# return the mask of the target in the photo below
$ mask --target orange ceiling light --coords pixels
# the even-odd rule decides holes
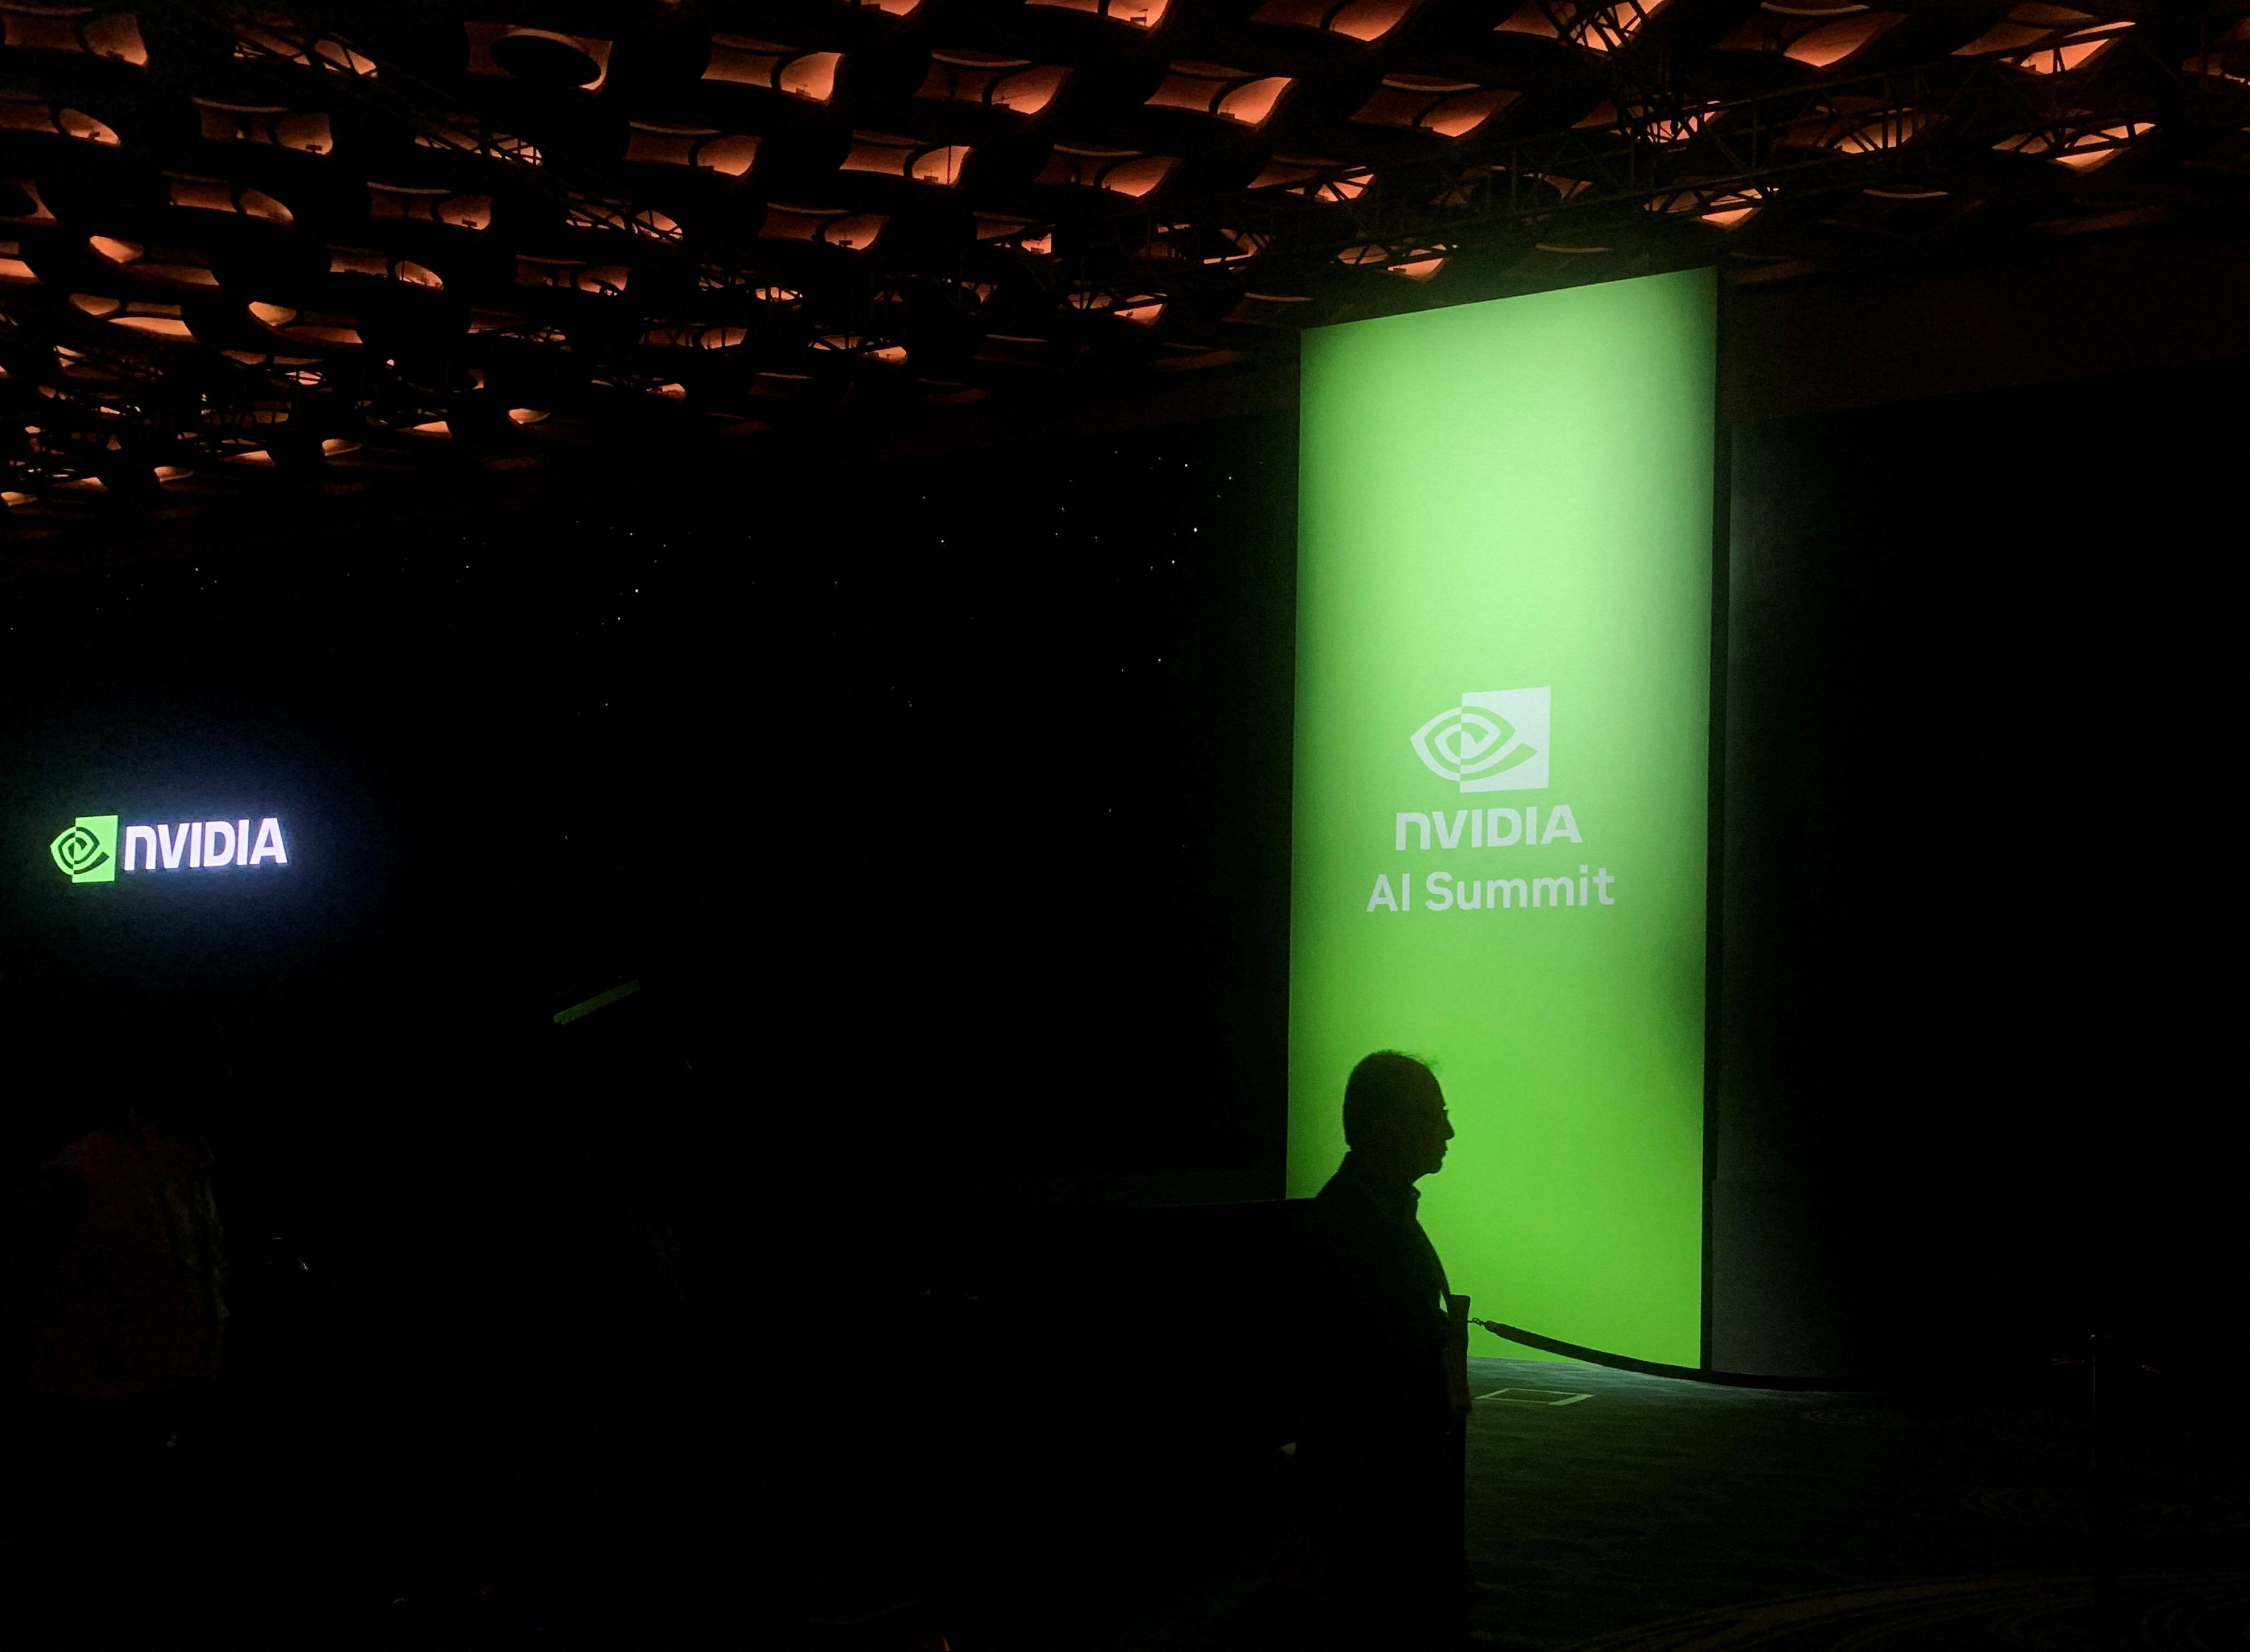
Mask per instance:
[[[1017,251],[1039,258],[1048,257],[1053,252],[1053,230],[1046,227],[1036,227],[1021,217],[981,211],[975,215],[977,237],[979,241],[1013,245]]]
[[[98,11],[91,6],[17,3],[0,10],[0,35],[7,46],[20,50],[86,54],[135,67],[146,66],[149,57],[133,14],[124,11]]]
[[[697,324],[677,324],[651,327],[642,334],[641,343],[653,347],[710,350],[733,349],[745,342],[749,337],[749,329],[739,326],[714,326]]]
[[[951,188],[959,182],[962,170],[971,153],[969,146],[948,145],[922,152],[915,157],[908,175],[916,181]]]
[[[2010,138],[1993,146],[1997,149],[2041,157],[2080,172],[2089,172],[2109,164],[2134,143],[2156,130],[2152,122],[2129,121],[2095,130],[2042,132]]]
[[[681,166],[716,172],[732,178],[748,174],[754,166],[761,141],[756,135],[723,133],[716,129],[638,121],[629,123],[626,162]]]
[[[1025,0],[1029,6],[1081,12],[1136,28],[1153,30],[1163,21],[1170,0]]]
[[[709,59],[702,78],[706,80],[767,89],[813,102],[828,102],[832,96],[843,54],[833,52],[805,52],[784,45],[729,35],[713,35]]]
[[[1034,181],[1039,184],[1103,189],[1136,198],[1146,197],[1158,189],[1177,164],[1177,157],[1145,154],[1135,150],[1093,146],[1057,144],[1052,148],[1047,162]]]
[[[1692,216],[1701,222],[1723,231],[1736,230],[1754,217],[1764,203],[1759,191],[1734,190],[1710,192],[1691,189],[1647,203],[1649,211]]]
[[[369,217],[379,219],[433,223],[478,232],[488,227],[493,220],[493,202],[491,196],[455,193],[444,188],[387,184],[369,182]]]
[[[2104,25],[2057,40],[2007,59],[2018,66],[2039,74],[2060,74],[2083,67],[2116,44],[2133,25],[2128,22]]]
[[[585,261],[520,254],[516,257],[516,284],[522,286],[565,290],[606,297],[620,296],[626,292],[631,274],[629,266],[619,265],[598,265]]]
[[[1436,250],[1418,250],[1405,259],[1384,265],[1387,273],[1419,283],[1430,280],[1441,272],[1447,260],[1443,251]]]
[[[44,201],[37,180],[24,177],[0,179],[0,223],[28,227],[53,225],[58,220]]]
[[[221,178],[204,178],[175,174],[167,176],[171,204],[190,210],[237,214],[285,226],[294,222],[286,206],[262,191]]]
[[[904,348],[891,341],[869,337],[854,333],[839,333],[824,334],[813,340],[811,347],[814,352],[825,354],[848,354],[892,366],[903,365],[908,357]]]
[[[1261,170],[1246,187],[1254,189],[1300,184],[1345,170],[1343,163],[1319,157],[1276,155],[1269,157]]]
[[[1029,116],[1041,113],[1051,104],[1070,76],[1066,66],[1037,65],[1027,59],[959,50],[934,51],[922,82],[914,95],[919,100],[972,103]]]
[[[1563,38],[1561,27],[1543,0],[1523,0],[1522,3],[1494,28],[1495,33],[1511,33],[1557,41]]]
[[[1831,148],[1849,155],[1874,154],[1897,148],[1927,136],[1942,124],[1940,116],[1914,108],[1884,105],[1878,100],[1839,96],[1828,101],[1829,116],[1797,122],[1784,134],[1781,141],[1788,146]]]
[[[457,114],[429,121],[418,130],[413,141],[418,147],[445,150],[453,150],[504,162],[536,168],[544,165],[544,155],[537,145],[488,125],[476,115]]]
[[[1474,83],[1423,75],[1398,73],[1385,76],[1377,92],[1350,117],[1355,122],[1423,130],[1455,140],[1468,135],[1521,96],[1511,89],[1481,87]]]
[[[63,136],[110,148],[122,146],[120,136],[107,123],[71,107],[59,106],[22,93],[0,94],[0,130],[16,130]]]
[[[1560,13],[1549,11],[1541,0],[1529,0],[1498,28],[1504,31],[1546,34],[1568,40],[1589,51],[1603,54],[1613,52],[1634,39],[1666,3],[1667,0],[1618,0],[1608,5],[1564,6]]]
[[[373,59],[335,39],[319,37],[300,28],[284,14],[266,13],[252,19],[238,22],[234,30],[237,45],[234,56],[242,61],[273,58],[316,72],[367,79],[376,78],[377,66]]]
[[[851,213],[848,210],[788,205],[776,202],[769,204],[758,233],[761,238],[811,242],[859,253],[872,249],[887,223],[887,216]]]
[[[58,110],[55,116],[56,129],[64,136],[106,148],[121,148],[121,140],[115,131],[100,120],[73,108],[66,107]]]
[[[1413,9],[1413,0],[1267,0],[1250,20],[1272,26],[1315,29],[1371,44],[1385,37],[1401,24]]]
[[[625,201],[604,200],[574,194],[567,199],[564,221],[569,227],[620,232],[643,239],[663,242],[678,242],[683,234],[678,222],[659,210]]]
[[[2082,67],[2102,54],[2132,26],[2129,21],[2102,20],[2088,12],[2038,0],[2024,0],[1976,38],[1956,49],[1956,56],[1994,56],[2035,73],[2055,74]]]
[[[1263,76],[1210,63],[1173,62],[1157,90],[1146,100],[1146,107],[1177,109],[1218,116],[1249,127],[1261,126],[1293,83],[1288,77]]]
[[[2095,20],[2092,13],[2050,4],[2040,4],[2040,0],[2026,0],[1972,40],[1953,48],[1953,56],[1987,56],[2002,52],[2019,52],[2028,45],[2036,45],[2060,31],[2080,30]]]
[[[172,341],[190,341],[194,335],[189,325],[181,316],[176,306],[161,306],[136,302],[128,307],[128,313],[110,318],[111,324],[150,338]]]
[[[1348,203],[1361,197],[1373,186],[1377,176],[1373,170],[1364,168],[1349,169],[1315,183],[1305,185],[1291,191],[1317,201],[1336,203]]]
[[[851,148],[841,165],[842,170],[908,178],[920,182],[949,187],[956,183],[971,151],[963,145],[931,145],[924,140],[877,133],[854,133]]]
[[[612,42],[603,38],[501,22],[469,22],[463,25],[467,40],[466,73],[523,79],[552,86],[569,86],[590,93],[598,92],[608,79]]]
[[[344,348],[357,348],[363,343],[354,319],[348,315],[301,312],[286,306],[264,301],[252,301],[246,307],[251,317],[263,327],[293,343]]]
[[[429,290],[442,291],[445,284],[437,273],[418,262],[373,250],[329,246],[331,274],[357,274],[388,279]]]
[[[325,112],[293,111],[285,106],[254,106],[225,104],[211,99],[196,98],[200,134],[207,141],[217,142],[244,142],[273,146],[315,155],[329,154],[335,147],[331,120]]]
[[[1856,0],[1764,0],[1757,11],[1714,46],[1718,51],[1776,53],[1812,68],[1827,70],[1841,65],[1884,36],[1904,18],[1904,13],[1872,9]]]
[[[1795,37],[1782,50],[1784,57],[1817,69],[1830,69],[1842,63],[1872,44],[1904,19],[1904,13],[1864,10],[1833,21],[1825,22]]]

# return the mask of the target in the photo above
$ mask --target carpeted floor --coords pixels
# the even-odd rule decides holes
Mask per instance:
[[[1308,1652],[1319,1628],[1287,1580],[1293,1463],[1245,1426],[1166,1435],[1117,1373],[1063,1390],[1044,1412],[1002,1394],[994,1430],[951,1428],[945,1399],[908,1378],[896,1385],[897,1426],[864,1473],[835,1472],[852,1519],[815,1530],[815,1511],[748,1487],[735,1509],[677,1469],[632,1478],[560,1433],[522,1458],[552,1469],[507,1497],[460,1471],[424,1497],[367,1473],[303,1470],[217,1438],[188,1462],[129,1566],[100,1559],[90,1594],[47,1564],[68,1547],[45,1509],[25,1506],[0,1544],[0,1579],[27,1647],[125,1645],[100,1624],[125,1622],[124,1583],[169,1644],[274,1645],[276,1625],[318,1625],[307,1645],[373,1649],[798,1648],[855,1652]],[[1457,1652],[1493,1646],[1523,1652],[2210,1652],[2250,1646],[2250,1461],[2233,1390],[2180,1394],[2171,1378],[2109,1371],[2098,1440],[2082,1365],[1899,1395],[1760,1392],[1642,1377],[1563,1361],[1474,1360],[1473,1392],[1533,1389],[1586,1396],[1561,1406],[1485,1397],[1470,1421],[1466,1528],[1474,1587]],[[793,1549],[773,1527],[779,1511],[811,1532]],[[900,1456],[899,1441],[924,1442],[927,1461]]]
[[[2250,1520],[2239,1435],[2202,1409],[2173,1405],[2149,1376],[2109,1405],[2098,1461],[2082,1366],[2057,1369],[2046,1393],[1926,1392],[1907,1400],[1719,1388],[1573,1365],[1477,1360],[1480,1391],[1515,1384],[1584,1391],[1591,1399],[1562,1408],[1486,1401],[1471,1423],[1468,1511],[1470,1550],[1480,1585],[1471,1631],[1478,1642],[1522,1648],[1635,1647],[2240,1647],[2250,1627]]]
[[[1563,1406],[1483,1399],[1471,1421],[1467,1535],[1475,1584],[1468,1642],[1538,1652],[1633,1649],[2233,1649],[2250,1644],[2250,1508],[2241,1435],[2225,1408],[2177,1400],[2155,1376],[2110,1377],[2098,1455],[2083,1367],[2056,1367],[2032,1387],[1927,1390],[1911,1397],[1736,1390],[1544,1360],[1473,1360],[1475,1393],[1527,1387],[1588,1395]],[[1073,1649],[1211,1652],[1273,1642],[1257,1624],[1272,1594],[1274,1518],[1287,1495],[1285,1467],[1202,1488],[1161,1531],[1145,1533],[1069,1604],[1028,1592],[1013,1622],[955,1636],[954,1646],[1058,1644],[1062,1614]]]

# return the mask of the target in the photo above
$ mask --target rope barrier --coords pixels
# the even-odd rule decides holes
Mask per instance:
[[[1867,1387],[1840,1377],[1810,1378],[1756,1375],[1670,1365],[1593,1349],[1496,1321],[1479,1318],[1470,1322],[1506,1340],[1593,1364],[1640,1374],[1733,1387],[1809,1392],[1852,1391]]]

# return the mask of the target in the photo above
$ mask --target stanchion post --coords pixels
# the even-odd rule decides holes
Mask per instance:
[[[1449,1294],[1447,1298],[1449,1339],[1445,1355],[1447,1386],[1453,1408],[1453,1435],[1450,1449],[1451,1476],[1454,1492],[1446,1534],[1454,1552],[1466,1565],[1467,1423],[1472,1404],[1467,1366],[1471,1298],[1465,1295]]]

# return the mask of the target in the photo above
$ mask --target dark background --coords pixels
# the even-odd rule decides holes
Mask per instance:
[[[17,1013],[52,1049],[65,1023],[221,1027],[232,1060],[328,1060],[321,1082],[361,1091],[394,1063],[443,1084],[444,1050],[478,1050],[628,976],[645,978],[706,1062],[776,1090],[797,1081],[853,1093],[894,1119],[848,1126],[851,1164],[938,1153],[1010,1169],[1263,1167],[1278,1154],[1287,858],[1294,442],[1289,421],[1271,417],[1101,444],[864,469],[802,453],[747,474],[739,499],[653,484],[620,498],[403,535],[382,522],[266,551],[56,575],[14,592],[7,704],[10,835],[45,843],[47,816],[112,806],[147,818],[253,806],[289,818],[295,864],[273,876],[73,889],[28,856],[9,872]],[[226,1109],[284,1132],[307,1128],[301,1105],[262,1106],[253,1082]],[[1023,1124],[996,1122],[1012,1095],[1037,1097]]]
[[[1723,1368],[1808,1373],[1909,1370],[1936,1359],[1985,1367],[2099,1327],[2182,1358],[2240,1344],[2228,1299],[2243,1255],[2219,1156],[2230,992],[2219,881],[2234,764],[2215,757],[2233,685],[2236,620],[2211,582],[2229,553],[2227,476],[2246,436],[2243,368],[2232,364],[2151,371],[1753,424],[1733,431],[1718,1063],[1713,1098],[1713,1360]]]
[[[452,1625],[495,1590],[632,1637],[650,1621],[844,1600],[936,1566],[929,1545],[1023,1519],[1061,1339],[1142,1341],[1166,1318],[1150,1247],[1208,1252],[1173,1229],[1127,1246],[1098,1213],[1073,1222],[1050,1199],[1097,1174],[1205,1171],[1230,1188],[1278,1193],[1285,1043],[1294,421],[1271,416],[1181,431],[890,465],[803,451],[726,477],[652,463],[644,483],[484,520],[339,522],[276,547],[55,571],[12,592],[0,796],[10,843],[0,1032],[18,1056],[7,1132],[10,1187],[128,1095],[209,1137],[233,1272],[222,1423],[210,1448],[234,1490],[227,1576],[249,1595],[383,1615],[395,1597]],[[45,864],[45,843],[79,811],[156,819],[250,809],[288,822],[286,871],[72,887]],[[566,1026],[553,1013],[629,979],[638,994]]]
[[[210,1136],[236,1278],[220,1456],[236,1464],[238,1545],[268,1592],[459,1616],[503,1597],[569,1600],[581,1622],[716,1611],[751,1559],[772,1600],[859,1600],[882,1579],[956,1579],[964,1621],[1006,1615],[990,1556],[1036,1554],[1065,1477],[1078,1531],[1134,1518],[1131,1487],[1287,1436],[1274,1227],[1252,1205],[1135,1210],[1191,1196],[1279,1194],[1284,1112],[1294,418],[1276,413],[918,459],[800,451],[543,497],[493,519],[337,521],[283,545],[51,568],[9,589],[0,802],[10,843],[0,1029],[14,1056],[6,1170],[18,1180],[126,1092],[154,1096]],[[2039,1366],[2103,1328],[2196,1359],[2222,1356],[2236,1253],[2219,1153],[2229,1073],[2219,1021],[2223,614],[2212,599],[2241,436],[2240,368],[2206,366],[1736,426],[1732,432],[1712,1204],[1712,1359],[1722,1367],[1915,1381]],[[283,813],[293,833],[286,875],[74,889],[47,869],[43,845],[76,811]],[[1098,1365],[1105,1393],[1138,1394],[1088,1481],[1070,1384]],[[566,1027],[553,1012],[629,978],[638,994]]]

